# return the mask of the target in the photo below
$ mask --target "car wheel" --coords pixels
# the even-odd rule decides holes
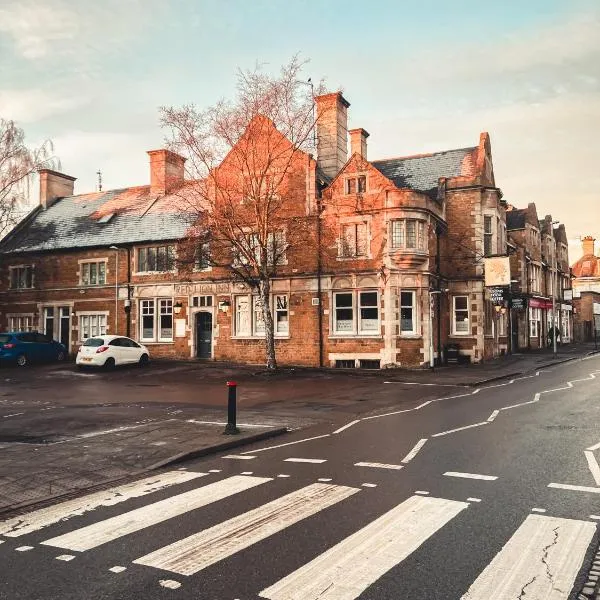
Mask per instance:
[[[16,362],[17,366],[22,367],[24,367],[28,365],[28,359],[26,355],[25,354],[21,354],[17,357]]]
[[[64,351],[59,351],[56,358],[57,361],[60,362],[64,361],[66,357],[66,355]]]
[[[110,357],[108,358],[107,358],[104,364],[104,368],[107,370],[111,370],[115,368],[116,362],[115,364],[115,359],[111,357]]]
[[[138,363],[140,367],[144,367],[148,365],[149,363],[149,357],[147,354],[143,354],[140,358]]]

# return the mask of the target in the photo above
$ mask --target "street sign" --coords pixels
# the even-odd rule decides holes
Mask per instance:
[[[527,308],[527,299],[523,297],[519,296],[513,296],[511,300],[511,307],[516,310],[523,310]]]
[[[496,256],[484,258],[484,267],[485,287],[502,286],[509,286],[511,281],[510,268],[510,261],[508,256]]]
[[[505,289],[500,287],[491,287],[489,289],[490,297],[492,304],[497,305],[503,305],[505,298]]]

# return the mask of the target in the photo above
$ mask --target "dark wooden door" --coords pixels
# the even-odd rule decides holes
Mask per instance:
[[[199,312],[196,316],[196,329],[197,351],[197,357],[206,359],[212,357],[212,314],[209,312]]]

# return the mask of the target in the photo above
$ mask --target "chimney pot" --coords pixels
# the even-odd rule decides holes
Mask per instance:
[[[349,131],[351,143],[351,154],[359,154],[363,159],[367,160],[367,138],[369,137],[369,133],[365,129],[361,128],[357,128]]]
[[[147,153],[150,157],[150,185],[152,194],[163,195],[182,185],[184,181],[184,166],[186,159],[175,153],[165,149],[147,151]]]
[[[45,168],[38,170],[40,190],[39,194],[40,204],[44,209],[50,208],[55,202],[61,198],[73,195],[74,189],[74,183],[76,178],[53,170]]]
[[[317,164],[324,174],[332,179],[336,176],[347,161],[347,110],[350,105],[340,92],[335,92],[315,97],[317,112]]]
[[[595,238],[589,235],[582,238],[582,247],[584,256],[590,255],[594,255],[594,248]]]

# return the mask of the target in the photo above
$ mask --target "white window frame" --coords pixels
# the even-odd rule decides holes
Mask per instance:
[[[259,305],[258,301],[259,297],[255,294],[236,294],[233,298],[232,324],[233,338],[264,338],[266,333],[264,328],[259,328],[259,323],[262,322],[262,309]],[[290,316],[289,305],[289,294],[285,293],[283,294],[271,294],[270,302],[273,319],[274,331],[275,338],[285,338],[289,337],[289,320]],[[239,313],[238,308],[240,300],[244,300],[249,309],[248,322],[248,326],[240,331],[240,322],[238,318]],[[278,330],[278,324],[277,315],[287,313],[287,329],[283,331]],[[285,298],[285,309],[277,303],[278,298]],[[260,313],[260,319],[256,318]]]
[[[87,259],[78,261],[79,269],[79,285],[87,287],[95,287],[107,285],[108,263],[108,258],[100,258],[98,259]],[[104,283],[84,283],[83,279],[84,271],[84,267],[92,264],[96,264],[96,278],[98,281],[99,267],[100,264],[104,264]]]
[[[22,264],[20,265],[15,265],[9,266],[9,289],[12,290],[35,289],[35,265],[29,264]],[[30,268],[31,274],[31,286],[21,286],[19,285],[21,278],[19,274],[17,276],[17,286],[13,287],[12,285],[13,279],[13,272],[16,271],[25,270]]]
[[[452,311],[451,315],[452,325],[452,336],[471,336],[471,329],[470,325],[471,319],[471,314],[469,302],[470,302],[469,295],[467,294],[457,294],[452,297]],[[456,315],[457,317],[457,310],[461,312],[467,312],[467,331],[458,331],[456,326],[457,322]],[[466,309],[457,309],[456,305],[456,300],[459,298],[466,298]]]
[[[158,342],[164,343],[173,342],[174,336],[174,314],[173,307],[174,303],[172,298],[156,298],[156,333]],[[162,326],[161,322],[163,316],[171,316],[171,336],[162,336]]]
[[[379,290],[371,288],[366,289],[352,290],[337,290],[332,293],[331,332],[332,336],[349,337],[381,337],[381,302]],[[373,309],[375,307],[377,311],[377,328],[367,329],[363,327],[362,309]],[[337,316],[338,312],[343,310],[351,310],[352,314],[351,325],[351,329],[339,329]],[[362,305],[362,293],[374,293],[377,297],[376,306]],[[341,295],[350,295],[352,301],[351,306],[336,307],[336,298]]]
[[[483,218],[483,244],[484,256],[490,256],[494,254],[494,243],[495,239],[494,230],[494,214],[490,213],[484,213]],[[489,240],[489,251],[486,251],[486,240]],[[489,232],[486,227],[486,223],[489,219]]]
[[[290,316],[289,311],[289,298],[288,294],[273,294],[273,302],[274,330],[275,336],[289,336],[289,320]],[[281,323],[286,323],[285,327],[281,330],[279,330],[279,315],[285,315],[285,319],[282,319]]]
[[[106,335],[108,331],[108,323],[109,311],[78,311],[76,314],[78,321],[78,338],[80,342],[82,342],[89,338],[104,335]],[[87,327],[90,333],[90,335],[86,337],[83,335],[86,328],[85,321],[88,321]],[[95,320],[95,332],[92,331],[94,325],[93,320]]]
[[[405,289],[401,289],[398,296],[399,312],[399,332],[401,337],[413,337],[418,335],[417,298],[416,290]],[[402,310],[409,308],[412,310],[412,330],[404,330],[402,324]],[[403,294],[411,294],[412,300],[410,305],[407,304],[403,304],[402,297]]]
[[[174,303],[173,298],[165,297],[159,297],[155,298],[144,298],[139,300],[139,341],[145,343],[173,343],[174,339],[174,314],[173,307]],[[172,323],[171,328],[171,337],[161,336],[161,315],[170,315]],[[152,337],[144,336],[144,316],[153,316],[153,330]],[[162,311],[163,305],[170,308],[170,312],[164,313]],[[144,304],[154,312],[143,314],[146,309]]]
[[[177,248],[175,243],[159,243],[155,244],[150,244],[136,247],[134,252],[135,268],[135,273],[139,275],[167,273],[175,273],[176,271]],[[156,266],[158,267],[158,249],[163,247],[167,247],[167,253],[169,253],[169,248],[172,248],[172,262],[173,260],[172,268],[167,270],[157,270],[159,269],[151,270],[140,270],[140,250],[146,250],[147,253],[149,248],[156,249]],[[146,257],[146,267],[148,262]]]
[[[214,304],[214,299],[213,295],[198,295],[192,296],[191,304],[192,308],[213,308]]]
[[[234,337],[252,337],[252,299],[251,295],[246,294],[244,295],[235,295],[233,303],[233,317],[234,321],[233,325]],[[243,300],[245,301],[247,308],[247,326],[242,330],[238,316],[241,312],[239,309],[239,302]]]
[[[393,219],[390,221],[389,240],[389,245],[392,251],[400,250],[413,251],[427,251],[428,246],[427,219],[412,217],[405,218]],[[408,222],[414,223],[415,233],[415,245],[408,246]],[[395,239],[401,239],[401,243],[397,243]]]
[[[541,326],[541,308],[529,307],[530,314],[529,315],[529,336],[531,339],[535,339],[539,338]]]
[[[35,331],[34,324],[34,313],[7,313],[8,331],[13,332],[28,332]],[[28,320],[29,322],[24,329],[21,325],[24,321],[26,324]],[[16,321],[20,323],[15,329],[14,322]]]

